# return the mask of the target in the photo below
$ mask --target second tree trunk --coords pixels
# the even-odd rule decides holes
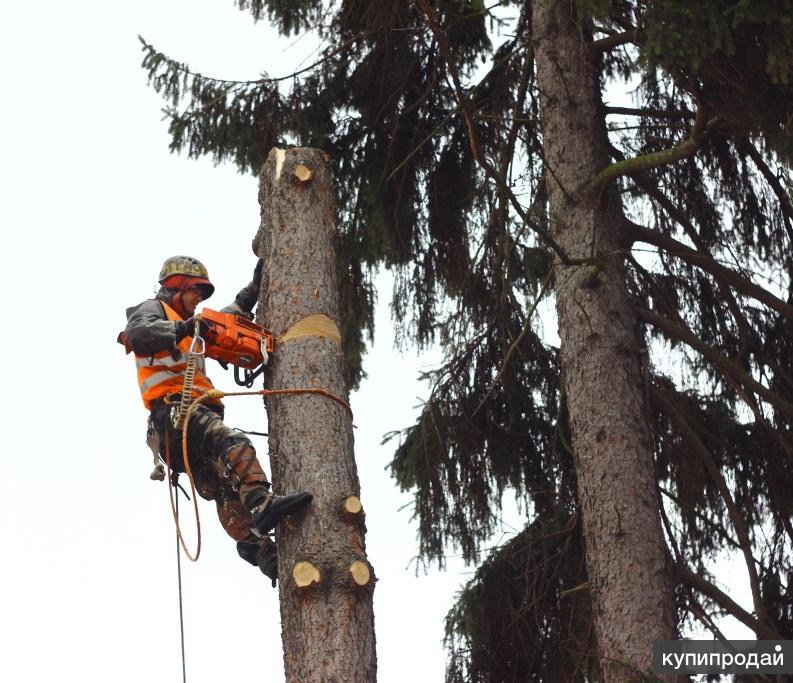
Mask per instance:
[[[627,291],[621,230],[622,210],[616,193],[589,189],[585,184],[610,162],[599,87],[585,28],[576,23],[573,1],[533,0],[533,28],[543,124],[544,156],[548,171],[551,213],[555,220],[555,238],[570,258],[592,258],[592,264],[557,268],[555,276],[563,381],[570,421],[599,654],[606,682],[633,680],[637,672],[650,672],[653,641],[674,637],[674,608],[665,545],[660,524],[652,448],[645,408],[636,320]]]

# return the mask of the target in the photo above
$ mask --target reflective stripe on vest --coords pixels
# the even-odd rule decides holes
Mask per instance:
[[[165,365],[175,372],[183,371],[187,365],[186,360],[182,354],[175,360],[168,351],[165,356],[158,358],[158,364]],[[136,368],[149,367],[154,364],[152,360],[153,356],[136,356]]]
[[[162,351],[147,356],[135,355],[139,388],[146,409],[151,409],[152,402],[168,395],[181,392],[184,381],[184,376],[187,366],[187,355],[189,351],[192,337],[188,336],[178,343],[177,348],[181,353],[175,360],[169,351]],[[197,364],[192,395],[196,398],[214,387],[205,373],[205,363],[204,358],[200,357]],[[174,321],[182,321],[181,316],[164,302],[160,302],[169,320]]]

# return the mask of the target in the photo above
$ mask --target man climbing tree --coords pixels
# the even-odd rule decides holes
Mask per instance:
[[[169,98],[173,148],[235,161],[243,171],[258,172],[271,148],[290,136],[332,153],[337,170],[343,337],[354,384],[373,306],[372,273],[381,263],[395,270],[394,318],[417,347],[440,339],[446,355],[422,414],[396,450],[392,471],[402,487],[415,491],[421,554],[442,564],[447,542],[458,544],[467,560],[478,563],[497,523],[503,492],[512,488],[531,520],[513,540],[489,556],[449,617],[450,680],[625,680],[648,673],[650,642],[696,623],[718,635],[718,616],[727,611],[760,637],[793,637],[790,489],[793,485],[790,433],[793,414],[791,270],[793,227],[790,180],[793,61],[789,6],[778,2],[541,0],[495,3],[417,0],[402,3],[341,1],[332,15],[318,0],[284,3],[238,0],[257,19],[268,15],[284,33],[314,30],[326,44],[320,60],[285,89],[266,76],[246,84],[200,76],[144,43],[144,64],[155,87]],[[745,564],[751,604],[743,607],[717,587],[709,559],[732,552]],[[547,296],[554,296],[559,343],[540,328],[534,315]]]
[[[176,412],[183,394],[191,344],[197,329],[206,332],[206,325],[195,315],[197,305],[212,296],[214,288],[202,263],[188,255],[166,258],[159,275],[160,289],[155,297],[127,310],[128,324],[118,339],[135,358],[139,386],[144,405],[150,412],[147,441],[154,452],[158,453],[174,474],[185,471],[181,434],[175,423]],[[198,493],[205,499],[215,501],[220,522],[224,529],[237,543],[237,549],[241,557],[260,569],[275,585],[278,574],[276,546],[268,535],[284,517],[306,506],[311,500],[311,494],[301,492],[276,497],[270,490],[270,484],[256,456],[254,447],[245,435],[223,424],[224,408],[219,399],[211,399],[198,405],[188,425],[188,457]],[[261,262],[257,265],[252,282],[242,289],[226,310],[250,314],[257,301],[261,272]],[[198,356],[192,386],[188,387],[191,399],[197,398],[214,387],[206,374],[203,356]]]

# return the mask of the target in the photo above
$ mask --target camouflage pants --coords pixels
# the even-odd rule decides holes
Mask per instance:
[[[197,491],[204,499],[215,501],[220,522],[226,532],[236,541],[242,541],[251,537],[252,517],[244,503],[248,493],[263,486],[270,487],[267,479],[257,459],[253,445],[245,435],[226,426],[223,421],[223,406],[199,404],[192,414],[188,426],[187,443],[190,468],[193,474]],[[182,447],[182,433],[174,428],[171,422],[171,405],[161,400],[153,403],[149,424],[156,432],[160,440],[160,456],[165,462],[167,442],[172,472],[179,473],[185,471]]]

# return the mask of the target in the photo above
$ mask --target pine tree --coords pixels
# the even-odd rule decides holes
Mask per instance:
[[[366,557],[360,487],[354,457],[351,413],[343,404],[347,397],[343,370],[335,264],[332,184],[329,161],[321,150],[311,149],[273,150],[262,170],[260,196],[262,222],[253,247],[264,262],[263,281],[257,314],[272,330],[278,342],[267,376],[269,390],[306,388],[316,393],[268,396],[269,449],[275,482],[285,491],[305,490],[313,493],[312,504],[305,514],[277,530],[280,596],[285,677],[289,681],[375,681],[376,667],[373,603],[374,575]]]
[[[440,343],[447,354],[419,420],[403,434],[391,467],[400,486],[415,492],[421,554],[442,564],[447,543],[459,544],[467,560],[476,561],[496,525],[503,493],[514,490],[533,520],[523,532],[487,557],[447,618],[451,681],[622,679],[648,667],[647,645],[634,632],[647,626],[646,640],[700,623],[716,632],[718,614],[731,613],[762,637],[793,637],[790,579],[793,388],[790,159],[793,106],[793,2],[707,2],[611,0],[508,2],[488,9],[481,0],[341,1],[330,10],[318,1],[239,0],[238,5],[289,34],[314,28],[327,46],[317,64],[287,81],[224,82],[196,75],[144,42],[144,64],[153,85],[168,99],[173,150],[233,160],[242,171],[258,171],[271,147],[292,140],[329,151],[335,167],[340,253],[338,268],[350,386],[360,378],[360,357],[372,328],[372,272],[384,265],[397,274],[392,306],[405,340]],[[745,562],[753,604],[739,606],[714,583],[707,568],[718,553],[733,552]],[[548,343],[535,314],[547,297],[556,301],[561,348]],[[614,612],[619,606],[648,608],[640,623],[617,623]],[[616,88],[632,93],[635,105],[609,101]],[[643,583],[616,580],[637,568]]]
[[[600,661],[606,681],[635,680],[635,671],[651,671],[653,641],[673,639],[675,622],[671,583],[660,520],[649,428],[642,389],[641,362],[635,315],[627,286],[621,225],[622,209],[617,187],[592,184],[592,180],[609,161],[606,123],[596,114],[602,106],[598,80],[586,42],[581,39],[581,28],[569,4],[555,0],[534,0],[532,16],[537,82],[540,95],[544,161],[548,169],[549,207],[554,216],[553,234],[568,258],[579,261],[570,265],[560,264],[555,271],[555,292],[561,342],[560,364],[571,432],[586,553],[586,566],[591,588]],[[571,141],[579,136],[588,142],[571,151]]]

